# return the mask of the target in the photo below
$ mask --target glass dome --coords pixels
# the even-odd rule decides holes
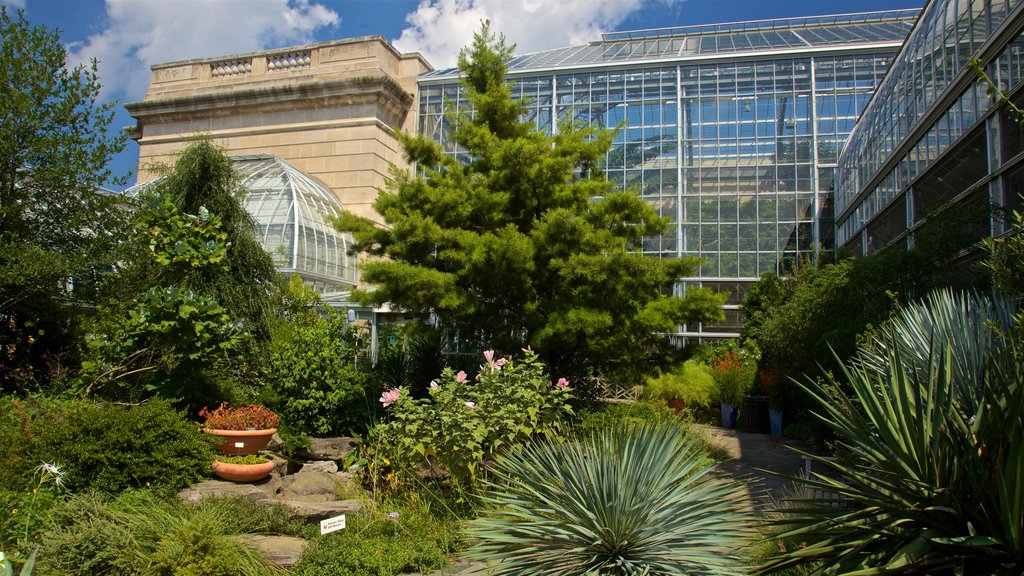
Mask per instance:
[[[257,236],[271,255],[279,272],[287,275],[298,274],[306,284],[317,290],[326,302],[344,300],[357,281],[355,257],[349,255],[348,248],[352,241],[350,234],[337,232],[328,219],[340,213],[343,208],[331,191],[322,184],[279,158],[267,155],[232,156],[241,184],[248,191],[242,202],[257,224]]]
[[[351,234],[338,232],[330,223],[329,217],[340,214],[342,207],[331,191],[318,181],[278,158],[270,155],[231,156],[240,183],[248,192],[243,199],[243,205],[256,222],[256,236],[273,259],[277,271],[287,276],[298,274],[305,284],[315,289],[326,303],[340,303],[346,301],[357,282],[356,257],[347,253],[352,240]],[[145,183],[127,190],[125,194],[132,195],[152,183]]]

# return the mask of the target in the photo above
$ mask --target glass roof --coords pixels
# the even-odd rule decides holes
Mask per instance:
[[[256,222],[256,236],[273,259],[278,272],[287,275],[298,274],[306,284],[318,291],[325,302],[345,301],[357,281],[356,258],[347,252],[352,241],[351,234],[335,231],[328,218],[341,213],[342,206],[328,188],[281,159],[267,155],[232,156],[241,185],[249,192],[243,197],[243,204]],[[133,195],[151,182],[128,189],[125,194]]]
[[[585,45],[561,48],[513,57],[508,63],[510,73],[533,70],[575,67],[643,61],[744,53],[791,49],[885,43],[903,43],[920,11],[905,10],[773,20],[656,29],[603,34],[602,40]],[[458,77],[457,68],[425,72],[418,77],[422,80]]]

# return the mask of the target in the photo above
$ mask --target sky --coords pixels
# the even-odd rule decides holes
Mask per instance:
[[[136,102],[144,98],[153,64],[292,46],[313,42],[381,34],[402,52],[421,52],[436,69],[453,66],[460,48],[467,44],[482,19],[490,19],[493,28],[517,46],[517,55],[598,40],[602,32],[921,7],[925,0],[45,0],[0,0],[0,4],[23,10],[30,22],[59,30],[72,66],[96,58],[103,87],[100,97],[103,101]],[[132,141],[110,164],[116,174],[130,174],[129,185],[134,182],[139,146]],[[135,122],[120,106],[114,125],[131,127]]]

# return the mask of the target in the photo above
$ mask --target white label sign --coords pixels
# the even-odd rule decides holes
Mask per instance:
[[[235,448],[243,448],[245,447],[245,443],[243,442],[235,442],[234,445]]]
[[[336,517],[321,520],[320,525],[321,535],[343,529],[346,527],[346,518],[344,514]]]

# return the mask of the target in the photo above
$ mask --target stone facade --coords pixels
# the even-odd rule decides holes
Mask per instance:
[[[261,153],[280,157],[303,172],[322,181],[335,194],[346,210],[381,221],[371,207],[379,188],[384,187],[391,166],[407,167],[395,132],[399,130],[415,132],[416,75],[432,68],[419,54],[400,54],[383,37],[374,36],[216,58],[207,58],[153,65],[150,86],[143,101],[125,106],[138,123],[133,136],[140,146],[139,183],[154,179],[153,164],[173,162],[174,155],[197,134],[209,135],[231,155]]]

